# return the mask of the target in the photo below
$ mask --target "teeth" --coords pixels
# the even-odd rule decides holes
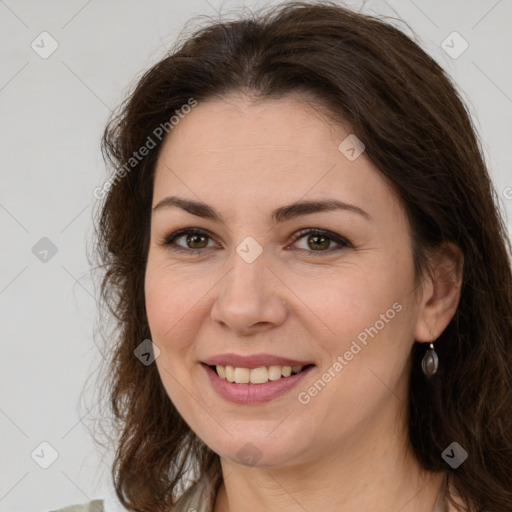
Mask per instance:
[[[223,378],[226,378],[226,367],[222,366],[217,366],[216,368],[219,376]]]
[[[247,384],[250,380],[250,375],[251,371],[249,369],[245,368],[240,368],[238,367],[234,369],[234,375],[235,383],[241,384],[243,383]]]
[[[274,381],[284,377],[289,377],[292,373],[296,374],[303,370],[303,366],[294,366],[296,367],[275,365],[267,367],[260,367],[252,369],[238,367],[217,365],[216,368],[218,375],[225,380],[239,384],[245,384],[249,383],[254,384],[263,384],[269,381]]]
[[[266,367],[260,367],[250,370],[250,383],[253,384],[259,384],[268,382],[269,378],[269,376],[268,371]]]
[[[233,382],[235,381],[234,374],[234,367],[230,366],[226,366],[225,369],[225,377],[229,382]]]
[[[281,378],[282,374],[282,368],[283,367],[275,365],[277,366],[270,366],[268,370],[268,374],[269,380],[276,380]]]

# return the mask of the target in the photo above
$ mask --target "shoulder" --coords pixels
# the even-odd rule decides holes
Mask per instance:
[[[212,512],[213,510],[210,488],[207,481],[201,479],[195,483],[182,495],[173,508],[171,512],[189,512],[190,510],[194,510],[194,512]]]
[[[48,512],[104,512],[103,500],[95,500],[88,502],[90,503],[72,505],[58,510],[50,511]]]
[[[434,508],[431,512],[455,512],[468,511],[467,505],[463,501],[454,488],[453,483],[449,481],[449,474],[445,473],[443,481],[438,493],[437,499]],[[451,502],[454,501],[457,507]]]

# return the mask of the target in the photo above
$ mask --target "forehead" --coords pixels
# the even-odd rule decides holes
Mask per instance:
[[[338,147],[351,135],[350,128],[329,119],[317,104],[294,95],[281,98],[257,101],[241,96],[232,96],[200,102],[174,126],[164,142],[157,164],[155,179],[154,203],[168,194],[180,191],[189,196],[195,195],[205,201],[222,205],[238,203],[259,207],[275,204],[278,195],[279,203],[295,201],[307,195],[306,199],[321,199],[335,197],[367,205],[370,200],[378,211],[396,207],[396,198],[378,170],[364,153],[352,161]]]
[[[189,157],[198,156],[208,152],[210,157],[215,153],[240,153],[259,150],[263,152],[274,151],[278,152],[289,151],[298,152],[303,156],[310,154],[318,158],[318,150],[325,150],[342,136],[351,132],[339,125],[327,120],[320,105],[299,96],[291,94],[278,99],[257,100],[241,95],[234,95],[202,101],[173,128],[164,144],[164,150],[180,149],[184,147],[195,150]]]

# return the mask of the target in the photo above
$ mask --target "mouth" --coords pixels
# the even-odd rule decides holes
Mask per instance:
[[[228,365],[209,365],[209,368],[217,374],[217,376],[231,383],[240,384],[249,384],[258,385],[265,384],[270,381],[276,381],[288,378],[293,375],[296,375],[313,366],[313,363],[302,366],[273,365],[267,366],[262,366],[254,368],[236,367]]]
[[[251,368],[240,366],[201,363],[211,385],[216,394],[228,402],[247,405],[268,402],[284,395],[298,385],[315,368],[315,364],[306,364],[298,366],[282,365],[258,366]]]

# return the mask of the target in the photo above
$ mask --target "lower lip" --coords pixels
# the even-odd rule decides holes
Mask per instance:
[[[201,365],[205,370],[215,391],[223,398],[228,401],[239,404],[252,404],[266,402],[270,401],[282,395],[290,390],[306,377],[315,366],[309,367],[297,374],[291,376],[262,384],[242,384],[232,383],[218,376],[217,373],[208,366],[202,363]]]

